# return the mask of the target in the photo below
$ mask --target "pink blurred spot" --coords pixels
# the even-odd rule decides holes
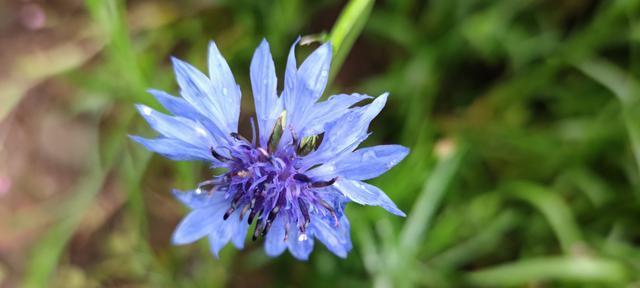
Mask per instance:
[[[31,30],[37,30],[43,28],[45,24],[46,20],[46,15],[44,11],[40,5],[36,4],[27,4],[23,5],[20,11],[20,18],[23,25],[27,28]]]
[[[8,193],[10,188],[11,188],[11,183],[10,179],[6,177],[0,176],[0,197],[4,196]]]

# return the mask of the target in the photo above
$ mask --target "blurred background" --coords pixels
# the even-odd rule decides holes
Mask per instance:
[[[298,0],[234,1],[13,0],[0,2],[0,281],[2,287],[551,287],[640,287],[640,1],[540,0],[508,1],[471,0],[303,1]],[[406,219],[394,216],[377,207],[348,206],[354,249],[344,261],[317,244],[309,262],[298,262],[288,254],[272,259],[266,256],[259,241],[239,251],[227,246],[218,260],[211,256],[206,241],[179,247],[170,246],[170,233],[186,211],[169,193],[172,188],[189,189],[210,175],[205,164],[173,162],[151,154],[128,139],[127,134],[154,135],[133,110],[133,102],[159,106],[145,90],[151,87],[177,93],[169,58],[173,55],[205,69],[207,42],[213,39],[226,57],[243,92],[242,130],[253,112],[248,69],[253,51],[264,36],[270,42],[278,73],[281,77],[289,47],[299,34],[311,44],[297,48],[301,60],[322,41],[334,41],[333,81],[325,94],[360,92],[375,96],[390,91],[389,104],[373,124],[367,145],[399,143],[411,148],[411,154],[398,166],[374,181],[409,215]]]

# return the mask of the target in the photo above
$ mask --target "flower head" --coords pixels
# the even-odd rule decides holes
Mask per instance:
[[[157,90],[149,90],[173,116],[163,114],[143,105],[137,105],[139,112],[161,136],[155,139],[130,136],[148,149],[174,160],[204,160],[215,168],[223,168],[224,172],[200,183],[193,191],[173,191],[176,197],[192,210],[179,224],[173,235],[173,244],[188,244],[207,236],[215,256],[229,242],[242,249],[250,225],[255,222],[251,237],[255,240],[263,236],[267,255],[277,256],[287,249],[298,259],[307,259],[314,246],[314,239],[319,239],[332,253],[344,258],[352,247],[349,232],[349,222],[344,213],[345,204],[351,201],[362,204],[381,206],[393,214],[405,216],[379,188],[361,181],[376,177],[390,169],[407,155],[408,149],[398,145],[385,145],[356,149],[367,137],[369,124],[385,105],[387,94],[379,96],[366,105],[354,106],[373,97],[358,94],[330,96],[326,101],[317,103],[327,84],[332,50],[330,42],[320,46],[298,68],[294,51],[297,41],[291,46],[285,73],[284,89],[278,97],[275,70],[268,43],[264,39],[255,52],[250,67],[250,75],[255,105],[257,128],[252,120],[253,136],[250,140],[238,133],[241,93],[226,62],[213,41],[209,47],[209,77],[179,59],[172,59],[182,99]]]

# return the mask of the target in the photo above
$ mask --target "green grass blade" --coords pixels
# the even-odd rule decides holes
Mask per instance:
[[[530,259],[502,265],[470,273],[467,278],[468,282],[475,286],[482,286],[493,287],[502,286],[531,285],[537,282],[547,280],[558,280],[574,282],[594,282],[606,284],[619,284],[624,282],[628,278],[627,271],[624,266],[617,262],[605,259],[582,257],[550,257],[548,258]]]
[[[623,109],[622,118],[628,133],[637,166],[640,168],[640,118],[638,115],[640,104],[640,100],[637,94],[640,89],[637,80],[627,74],[615,65],[604,60],[594,58],[574,64],[578,69],[611,91],[619,100]]]
[[[514,210],[507,210],[498,215],[495,220],[488,224],[484,230],[471,238],[437,255],[430,261],[434,266],[443,267],[450,269],[463,265],[481,255],[484,255],[491,251],[494,251],[497,247],[495,246],[509,229],[517,225],[521,218]]]
[[[342,12],[334,25],[332,30],[329,36],[329,40],[332,42],[334,55],[332,62],[331,73],[330,79],[333,79],[340,70],[345,59],[352,47],[355,41],[362,31],[371,13],[374,2],[373,0],[352,0],[347,5]]]
[[[532,183],[520,182],[510,183],[507,187],[514,196],[528,202],[540,211],[549,222],[552,228],[556,234],[565,253],[570,253],[574,247],[582,242],[582,238],[581,233],[575,220],[572,212],[570,208],[558,194],[554,193],[546,188]]]
[[[430,176],[426,180],[422,191],[418,197],[407,219],[400,236],[400,248],[411,254],[415,250],[421,241],[425,233],[430,226],[437,209],[440,205],[442,199],[449,186],[453,180],[462,163],[462,161],[467,150],[466,145],[460,145],[451,153],[445,156],[440,160]]]

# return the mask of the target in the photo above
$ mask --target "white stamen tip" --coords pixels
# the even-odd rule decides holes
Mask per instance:
[[[309,238],[308,237],[307,235],[303,233],[304,234],[300,234],[298,238],[298,241],[305,241]]]

